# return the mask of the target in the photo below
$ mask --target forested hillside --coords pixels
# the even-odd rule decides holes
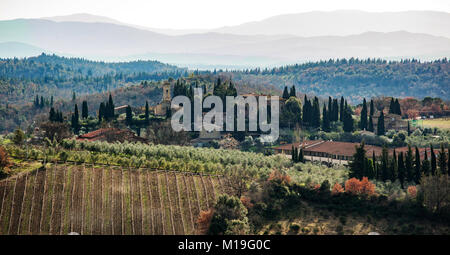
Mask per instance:
[[[21,59],[0,59],[0,95],[4,96],[8,99],[7,103],[20,103],[28,100],[38,94],[57,97],[70,97],[74,91],[78,94],[102,92],[129,84],[137,83],[143,80],[162,80],[171,77],[179,77],[185,75],[187,70],[155,61],[139,61],[116,63],[110,63],[91,61],[79,58],[67,58],[54,55],[48,55],[42,54],[36,57]]]
[[[296,85],[298,92],[318,95],[322,97],[330,96],[337,97],[343,96],[349,99],[349,103],[360,103],[364,97],[369,98],[378,96],[411,97],[422,98],[426,96],[433,97],[439,97],[445,100],[450,99],[450,76],[450,64],[447,58],[431,62],[421,62],[416,60],[390,61],[375,59],[359,60],[361,59],[349,59],[333,60],[285,66],[271,69],[256,69],[232,72],[233,80],[242,83],[265,85],[274,85],[280,87]]]

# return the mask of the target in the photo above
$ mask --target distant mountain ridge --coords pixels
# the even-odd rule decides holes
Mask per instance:
[[[253,30],[252,35],[240,34],[243,30],[238,27],[218,29],[213,32],[188,34],[176,36],[153,32],[148,28],[141,28],[108,18],[84,14],[41,19],[21,19],[0,21],[0,57],[29,56],[39,50],[46,52],[55,52],[60,55],[82,57],[95,60],[120,61],[139,60],[157,60],[168,63],[191,68],[199,68],[224,67],[237,68],[274,66],[320,60],[350,57],[395,59],[414,58],[429,60],[450,56],[450,37],[431,35],[427,33],[410,32],[406,30],[389,32],[380,32],[375,29],[351,35],[294,36],[279,28],[277,34],[257,35],[258,29]],[[332,12],[326,15],[345,15],[357,22],[356,18],[361,12],[350,13],[342,12]],[[271,19],[284,21],[307,14],[292,14],[288,19],[283,16]],[[437,13],[444,16],[442,23],[446,25],[448,14]],[[430,32],[438,30],[442,32],[441,25],[436,25]],[[323,20],[332,28],[337,23]],[[270,34],[271,27],[267,26],[265,31]],[[430,17],[431,22],[422,22],[431,25],[435,25]],[[418,12],[423,16],[429,12]],[[15,45],[10,42],[16,42],[22,45]],[[269,22],[271,18],[260,22]]]
[[[317,11],[279,15],[275,16],[259,21],[250,22],[235,26],[222,27],[214,30],[216,32],[237,34],[254,35],[260,34],[263,35],[286,34],[309,37],[314,36],[324,36],[329,35],[344,36],[358,34],[370,31],[381,32],[407,31],[413,33],[424,33],[437,36],[444,36],[450,39],[450,13],[433,11],[415,11],[393,12],[370,12],[354,10],[339,10],[329,12]]]

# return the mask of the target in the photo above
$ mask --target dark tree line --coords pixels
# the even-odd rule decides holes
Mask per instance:
[[[437,156],[432,146],[431,146],[429,150],[425,149],[424,158],[425,159],[421,160],[419,148],[415,147],[415,153],[409,145],[407,151],[398,153],[398,155],[394,148],[392,155],[390,156],[387,148],[383,147],[381,155],[377,158],[374,153],[371,159],[367,157],[363,141],[360,146],[356,146],[356,151],[353,156],[353,160],[350,164],[350,177],[354,177],[360,179],[363,177],[367,177],[370,179],[376,179],[382,181],[386,181],[390,180],[392,182],[399,181],[403,189],[406,182],[410,183],[414,182],[419,185],[422,175],[436,175],[445,174],[450,175],[450,162],[449,158],[450,152],[450,148],[448,148],[446,153],[443,143]],[[428,154],[430,154],[430,159],[428,159]]]

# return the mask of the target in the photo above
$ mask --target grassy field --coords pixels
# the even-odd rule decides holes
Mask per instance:
[[[436,119],[427,119],[423,120],[423,124],[424,127],[435,127],[445,129],[450,129],[450,118],[438,118]],[[419,125],[421,125],[422,123],[422,121],[419,121]]]

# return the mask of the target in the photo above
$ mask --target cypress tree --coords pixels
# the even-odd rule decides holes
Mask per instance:
[[[388,150],[384,145],[382,150],[381,167],[381,179],[382,181],[386,181],[390,178],[389,161]]]
[[[359,145],[361,146],[355,146],[355,153],[353,156],[353,161],[349,163],[350,170],[349,177],[354,177],[358,179],[362,179],[363,176],[367,176],[366,173],[366,151],[364,148],[364,141]]]
[[[295,162],[294,160],[295,163],[299,162],[299,157],[298,159],[299,152],[298,154],[298,149],[296,146],[294,150]]]
[[[113,101],[112,96],[113,95],[109,94],[109,101],[108,105],[109,105],[108,115],[108,119],[114,119],[115,114],[114,109],[115,108],[114,105]]]
[[[51,107],[49,114],[49,121],[53,121],[52,122],[56,120],[56,115],[55,111],[53,107]]]
[[[83,119],[87,119],[88,117],[88,106],[87,101],[83,101],[82,104],[82,117]]]
[[[329,120],[329,122],[333,121],[333,110],[332,99],[333,98],[329,97],[328,104],[328,109],[327,107],[328,112],[327,116]]]
[[[294,163],[296,161],[295,148],[292,144],[291,153],[291,158]]]
[[[145,120],[148,125],[149,122],[149,108],[148,101],[146,101],[145,110]]]
[[[292,97],[296,97],[296,93],[295,86],[293,85],[290,90],[290,95],[288,96]]]
[[[289,93],[286,85],[284,88],[284,89],[283,93],[282,98],[287,100],[288,98],[289,100]]]
[[[449,147],[447,149],[447,175],[449,175],[450,177],[450,144]]]
[[[417,183],[415,184],[419,184],[421,176],[421,170],[420,153],[418,148],[416,145],[415,150],[415,166],[414,177],[414,181]]]
[[[127,126],[131,126],[132,124],[132,110],[129,104],[126,108],[126,122]]]
[[[409,137],[411,134],[410,123],[408,120],[407,129],[407,133]]]
[[[430,145],[431,155],[431,173],[432,175],[436,175],[437,173],[437,166],[436,157],[432,144]]]
[[[398,158],[398,178],[401,184],[402,190],[404,187],[405,175],[405,165],[403,157],[403,152],[400,152]]]
[[[317,97],[314,98],[313,107],[313,113],[312,118],[313,116],[312,122],[312,126],[316,128],[320,127],[320,109],[319,102]]]
[[[79,116],[78,107],[76,103],[75,106],[74,112],[72,116],[72,127],[75,133],[78,133],[80,127],[79,124]]]
[[[53,106],[54,101],[53,94],[51,97],[50,106]]]
[[[408,182],[410,182],[414,181],[414,177],[413,162],[413,157],[412,150],[410,145],[408,145],[408,150],[405,156],[405,164],[406,176],[405,176]]]
[[[375,111],[373,99],[371,99],[370,104],[370,115],[368,116],[372,117],[374,115]]]
[[[322,121],[322,130],[326,132],[329,132],[330,130],[330,122],[328,114],[330,114],[327,111],[325,104],[324,104],[323,108]]]
[[[374,179],[378,179],[376,180],[380,179],[378,169],[378,165],[376,161],[376,158],[374,150],[373,152],[372,159],[374,174]]]
[[[100,122],[103,119],[105,119],[105,106],[104,102],[101,102],[99,108],[98,118]]]
[[[300,162],[305,163],[304,154],[303,148],[300,148],[299,155],[298,159],[299,159]]]
[[[372,116],[369,116],[369,120],[368,129],[367,130],[371,132],[374,132],[373,121]]]
[[[444,175],[447,174],[447,158],[446,153],[444,147],[444,146],[441,142],[441,149],[439,153],[438,160],[439,161],[440,173]]]
[[[342,123],[344,120],[344,99],[342,95],[340,103],[340,108],[339,119]]]
[[[394,108],[395,106],[395,114],[401,115],[402,114],[401,111],[401,107],[397,98],[395,101]]]
[[[363,102],[362,111],[361,111],[360,128],[362,130],[366,130],[367,128],[367,113],[368,115],[367,108],[366,100],[364,97]]]
[[[338,121],[339,119],[339,110],[338,101],[337,99],[333,99],[333,121]]]
[[[430,173],[430,161],[428,159],[428,154],[426,149],[425,147],[425,152],[424,159],[422,163],[422,173],[425,175],[429,175]]]
[[[380,113],[379,119],[378,117],[377,128],[377,135],[383,135],[385,134],[384,119],[384,114],[382,110]]]
[[[44,100],[43,96],[41,96],[40,103],[40,108],[43,108],[45,103]]]
[[[391,182],[395,182],[396,178],[397,180],[398,168],[398,163],[395,149],[394,147],[393,154],[393,155],[390,168],[390,178]]]
[[[346,132],[353,132],[354,128],[354,124],[352,116],[351,111],[347,106],[345,110],[344,109],[343,124],[343,130]]]
[[[389,107],[389,112],[387,113],[391,114],[395,114],[395,102],[393,97],[392,96]]]

